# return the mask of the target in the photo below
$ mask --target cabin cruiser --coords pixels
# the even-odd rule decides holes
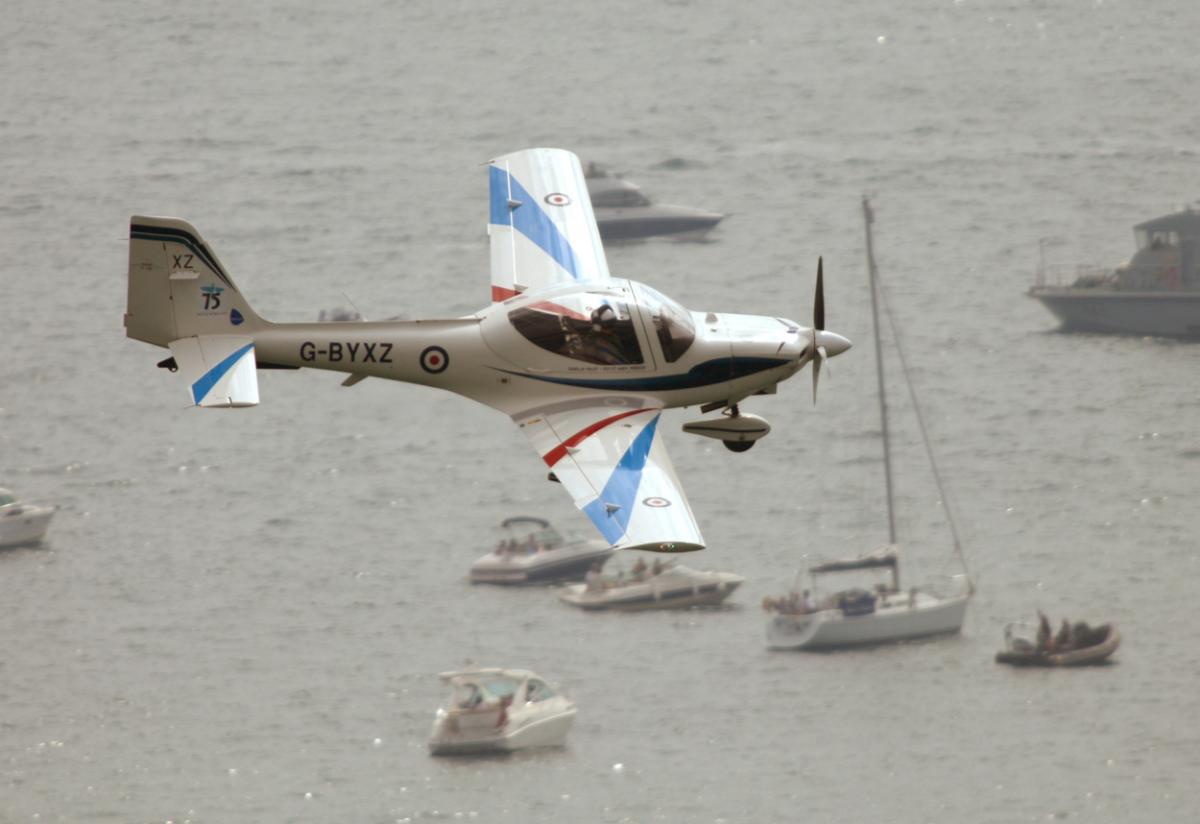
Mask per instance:
[[[899,560],[893,548],[887,547],[866,557],[825,563],[811,568],[812,588],[799,595],[794,592],[779,599],[765,599],[764,607],[775,614],[767,626],[768,647],[774,649],[826,649],[888,642],[960,631],[970,596],[970,589],[958,596],[944,597],[915,587],[903,592],[899,582]],[[890,575],[890,581],[872,588],[852,587],[821,595],[818,583],[827,574],[885,569]]]
[[[623,571],[617,576],[603,576],[598,568],[589,572],[585,583],[563,587],[559,593],[560,600],[573,606],[592,611],[602,610],[631,611],[654,609],[672,609],[719,604],[735,591],[746,579],[735,574],[724,572],[699,571],[670,561],[664,564],[657,560],[651,568],[640,559],[627,576]]]
[[[469,578],[472,583],[515,584],[548,583],[567,580],[580,580],[595,563],[603,565],[615,551],[607,542],[598,539],[567,542],[549,522],[538,517],[517,516],[504,520],[500,526],[504,533],[494,550],[476,561],[470,569]]]
[[[1190,209],[1153,219],[1134,227],[1136,252],[1128,262],[1112,270],[1080,266],[1071,285],[1061,285],[1062,267],[1048,271],[1043,256],[1035,285],[1028,293],[1059,319],[1063,330],[1178,337],[1200,337],[1200,211]]]
[[[448,704],[437,711],[429,744],[431,755],[445,755],[511,751],[535,747],[562,746],[576,714],[576,705],[533,671],[515,669],[488,668],[466,671],[441,673],[439,677],[453,689]]]
[[[1115,627],[1108,623],[1093,628],[1083,621],[1074,624],[1064,621],[1062,629],[1055,637],[1050,635],[1048,623],[1043,616],[1041,626],[1034,630],[1026,624],[1014,623],[1005,627],[1005,648],[996,654],[995,662],[1016,666],[1037,666],[1041,667],[1094,665],[1106,662],[1119,646],[1120,636]]]
[[[57,508],[42,506],[20,502],[9,490],[0,488],[0,548],[37,543],[42,539]]]
[[[689,207],[652,203],[636,184],[611,174],[594,164],[588,164],[585,177],[601,239],[605,242],[642,239],[650,237],[669,236],[680,238],[699,238],[723,220],[723,215]]]

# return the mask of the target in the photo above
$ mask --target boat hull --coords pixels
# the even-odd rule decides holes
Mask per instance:
[[[772,649],[832,649],[884,643],[960,632],[969,600],[969,595],[941,599],[926,595],[918,598],[916,606],[909,605],[907,597],[892,604],[878,608],[870,614],[848,616],[834,609],[798,615],[782,614],[774,616],[767,626],[767,646]]]
[[[55,509],[25,504],[18,504],[19,509],[15,509],[9,512],[0,513],[0,548],[14,547],[37,543],[44,537]]]
[[[1082,331],[1103,333],[1190,338],[1200,338],[1200,292],[1123,292],[1104,288],[1041,287],[1030,290],[1030,296],[1040,301],[1060,322],[1064,331]]]
[[[1109,631],[1108,635],[1103,642],[1086,648],[1055,654],[1039,654],[1035,652],[1024,652],[1005,650],[997,653],[995,657],[996,662],[1015,666],[1038,667],[1053,667],[1086,666],[1106,663],[1108,658],[1116,651],[1120,642],[1119,632],[1114,628]]]
[[[637,240],[653,237],[667,236],[679,238],[700,238],[722,221],[723,215],[685,207],[651,205],[644,207],[612,208],[594,208],[598,230],[603,242]]]
[[[720,604],[738,588],[744,579],[730,573],[700,573],[696,579],[671,579],[666,575],[643,582],[616,587],[599,592],[588,592],[585,585],[575,585],[563,588],[558,595],[563,602],[588,611],[637,611],[659,609],[680,609],[698,606],[710,606]]]
[[[594,563],[605,563],[615,551],[611,546],[597,542],[524,556],[506,558],[492,554],[479,559],[472,567],[469,574],[470,583],[505,584],[509,585],[544,584],[562,581],[581,580]]]
[[[511,719],[503,731],[481,736],[461,736],[448,733],[440,724],[435,726],[434,734],[428,743],[431,755],[462,755],[492,753],[506,753],[524,749],[563,746],[576,714],[576,709],[572,707],[559,713],[528,720],[525,724]]]

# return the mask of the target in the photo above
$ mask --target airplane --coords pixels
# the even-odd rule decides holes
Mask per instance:
[[[821,364],[851,347],[850,340],[824,329],[823,273],[819,260],[812,328],[778,317],[690,311],[650,286],[610,275],[578,157],[562,149],[534,148],[500,156],[489,163],[489,221],[492,304],[466,317],[412,321],[273,323],[256,314],[195,227],[177,217],[131,217],[126,336],[170,350],[158,366],[186,376],[190,401],[198,407],[247,407],[259,403],[256,369],[321,369],[347,373],[346,387],[372,376],[435,387],[478,401],[509,416],[530,441],[552,480],[559,482],[609,543],[619,549],[680,552],[704,549],[704,541],[657,429],[664,409],[697,405],[719,415],[683,425],[685,432],[718,439],[733,451],[746,451],[771,430],[767,421],[738,407],[747,397],[775,392],[777,385],[812,362],[814,403]]]

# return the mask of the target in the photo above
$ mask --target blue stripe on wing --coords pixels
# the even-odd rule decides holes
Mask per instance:
[[[656,431],[656,425],[661,415],[656,415],[633,441],[618,463],[599,497],[583,508],[583,512],[589,517],[603,535],[611,544],[615,544],[624,536],[633,512],[633,506]]]
[[[252,343],[244,346],[227,357],[211,369],[192,385],[194,403],[199,405],[204,397],[241,357],[254,348]]]
[[[490,208],[489,222],[496,225],[511,226],[528,238],[553,259],[576,280],[580,279],[578,266],[570,243],[543,209],[537,199],[532,195],[507,170],[491,165],[489,180]],[[510,197],[521,204],[514,209],[509,206]]]

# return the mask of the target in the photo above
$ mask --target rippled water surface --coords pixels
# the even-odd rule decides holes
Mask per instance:
[[[844,821],[953,822],[1190,820],[1198,806],[1200,633],[1195,597],[1200,390],[1191,343],[1055,334],[1050,316],[1027,297],[1041,237],[1060,262],[1118,263],[1132,252],[1129,226],[1195,200],[1199,6],[1182,2],[939,0],[857,3],[238,3],[14,2],[0,27],[0,253],[0,484],[62,506],[43,547],[0,552],[0,821]],[[462,315],[488,300],[485,160],[527,145],[560,145],[625,172],[658,199],[731,213],[706,243],[645,243],[609,249],[613,271],[652,283],[693,308],[808,316],[816,255],[825,255],[828,324],[858,345],[830,365],[814,409],[805,375],[747,406],[773,422],[772,436],[744,456],[678,432],[688,413],[668,413],[665,436],[710,546],[687,562],[747,576],[728,610],[597,616],[568,610],[545,591],[469,588],[463,577],[505,515],[533,512],[583,533],[589,527],[506,419],[454,396],[374,380],[343,390],[334,374],[262,372],[260,408],[230,413],[189,409],[178,378],[153,367],[162,351],[123,338],[128,216],[177,213],[199,227],[255,306],[274,320],[305,320],[350,298],[370,317]],[[886,540],[859,196],[874,196],[877,252],[980,584],[961,637],[865,651],[815,655],[767,653],[759,604],[813,559],[858,554]],[[562,685],[581,706],[567,749],[486,760],[429,759],[424,743],[441,691],[435,673],[470,662],[533,667]],[[991,663],[1005,624],[1042,608],[1057,616],[1116,621],[1125,639],[1115,666],[1082,671],[1018,672]],[[909,581],[954,571],[908,405],[896,398],[898,505]]]

